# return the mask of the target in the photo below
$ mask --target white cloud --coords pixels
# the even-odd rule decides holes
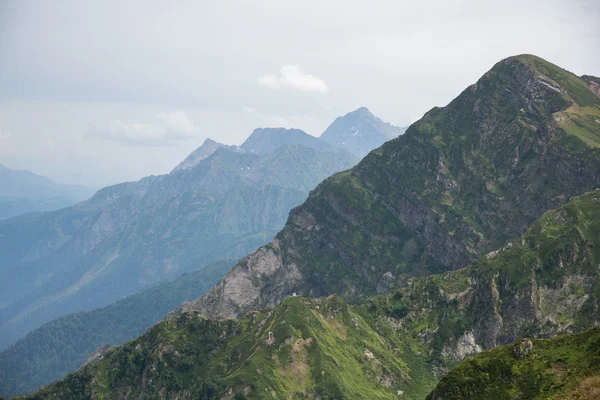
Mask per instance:
[[[93,127],[91,131],[91,135],[96,137],[128,144],[137,145],[167,145],[175,142],[189,139],[198,136],[199,130],[183,111],[175,111],[171,112],[161,112],[157,114],[158,123],[149,123],[127,122],[120,120],[110,120],[105,128],[99,129]]]
[[[285,65],[281,67],[279,76],[271,74],[260,77],[256,80],[258,84],[269,87],[273,89],[287,88],[305,92],[327,93],[328,88],[323,80],[313,75],[303,72],[299,65]]]
[[[157,115],[167,126],[171,130],[175,132],[181,132],[187,134],[195,134],[196,129],[193,123],[187,116],[183,111],[175,111],[171,112],[162,112]]]
[[[251,107],[244,106],[241,110],[245,113],[253,115],[258,123],[262,126],[267,127],[281,127],[289,129],[290,128],[298,128],[295,126],[286,118],[275,115],[266,114],[258,111]]]

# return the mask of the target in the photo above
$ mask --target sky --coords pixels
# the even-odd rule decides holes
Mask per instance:
[[[0,163],[12,169],[26,169],[63,183],[83,184],[95,187],[168,172],[208,137],[226,144],[239,144],[257,127],[296,127],[318,137],[334,119],[364,105],[385,121],[400,126],[409,125],[434,106],[444,106],[504,57],[524,53],[536,54],[577,74],[600,75],[600,3],[596,0],[556,1],[522,0],[360,1],[345,0],[165,1],[56,1],[0,0]]]

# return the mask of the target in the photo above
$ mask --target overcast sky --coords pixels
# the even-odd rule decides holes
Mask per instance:
[[[0,0],[0,163],[14,169],[27,169],[62,182],[98,186],[167,172],[208,137],[229,144],[240,144],[256,127],[275,126],[296,127],[318,137],[334,118],[364,105],[382,119],[399,126],[409,125],[432,107],[445,105],[503,57],[523,53],[533,53],[578,74],[600,75],[600,2],[596,0],[566,1],[545,0],[393,1],[308,0],[298,1],[36,1]]]

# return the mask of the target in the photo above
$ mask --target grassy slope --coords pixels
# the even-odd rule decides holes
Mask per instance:
[[[349,398],[390,399],[397,398],[398,390],[402,390],[408,398],[423,398],[434,384],[433,374],[418,370],[412,371],[404,360],[410,360],[416,365],[423,365],[424,361],[415,344],[396,335],[392,329],[385,336],[377,333],[377,325],[360,306],[350,306],[335,296],[325,299],[288,298],[272,312],[253,312],[240,320],[214,321],[204,319],[197,315],[185,314],[172,322],[163,321],[137,339],[107,353],[104,359],[70,375],[64,380],[48,386],[29,398],[72,399],[96,398],[113,399],[127,393],[127,397],[136,398],[143,393],[150,398],[158,398],[160,393],[168,398],[184,395],[193,398],[220,398],[221,393],[231,394],[225,398],[311,398],[332,399]],[[269,342],[269,331],[273,333],[274,339]]]
[[[593,328],[581,333],[562,336],[550,339],[521,339],[512,344],[486,351],[463,362],[442,379],[434,391],[426,398],[430,400],[477,399],[511,400],[524,399],[571,399],[588,400],[597,399],[600,394],[600,328]],[[526,348],[530,342],[533,346],[527,354],[521,350]]]

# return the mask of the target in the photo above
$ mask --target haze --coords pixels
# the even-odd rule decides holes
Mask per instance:
[[[227,144],[239,144],[255,127],[297,127],[317,137],[336,117],[364,105],[383,119],[400,127],[409,124],[435,105],[444,105],[504,56],[531,52],[578,74],[600,75],[600,5],[594,1],[543,1],[351,2],[346,0],[289,2],[276,1],[244,2],[201,1],[159,2],[0,1],[0,163],[14,169],[27,169],[61,182],[98,186],[167,172],[208,137]]]

